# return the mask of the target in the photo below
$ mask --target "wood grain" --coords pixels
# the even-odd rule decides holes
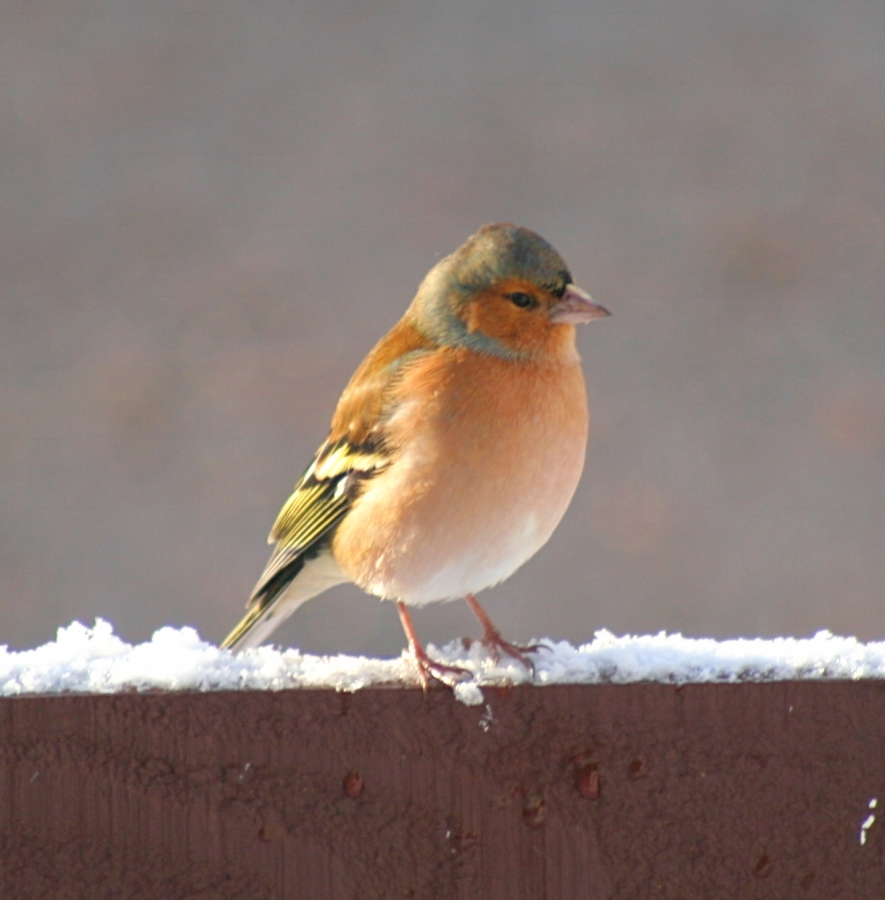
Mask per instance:
[[[3,898],[173,898],[503,900],[678,898],[868,899],[885,896],[885,822],[873,824],[862,847],[858,837],[872,797],[885,806],[885,684],[874,682],[787,682],[767,684],[671,686],[656,684],[581,686],[487,690],[488,707],[464,707],[446,690],[369,689],[353,694],[318,691],[142,694],[18,698],[0,700],[0,890]]]

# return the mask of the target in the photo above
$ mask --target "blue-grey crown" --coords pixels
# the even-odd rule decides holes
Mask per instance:
[[[527,281],[555,295],[561,295],[572,278],[565,263],[550,244],[537,234],[527,229],[507,223],[495,223],[484,226],[438,265],[447,269],[451,286],[468,293],[506,278],[516,278]]]

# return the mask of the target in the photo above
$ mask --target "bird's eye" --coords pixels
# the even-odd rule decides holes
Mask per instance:
[[[520,308],[525,309],[533,307],[537,305],[537,301],[529,294],[522,292],[513,292],[508,295],[508,299],[515,305]]]

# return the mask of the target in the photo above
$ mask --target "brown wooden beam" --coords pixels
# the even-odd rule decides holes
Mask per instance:
[[[368,689],[351,695],[324,691],[177,693],[33,697],[0,700],[0,887],[3,898],[176,898],[493,900],[703,898],[710,900],[885,898],[885,822],[876,821],[859,836],[876,797],[885,816],[885,682],[804,682],[736,684],[520,687],[485,691],[488,707],[463,707],[448,690]]]

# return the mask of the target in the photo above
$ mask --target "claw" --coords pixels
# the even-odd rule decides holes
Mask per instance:
[[[541,644],[523,645],[514,644],[504,639],[496,629],[486,632],[479,642],[485,647],[495,664],[499,663],[502,653],[519,661],[534,677],[535,671],[534,663],[528,655],[542,649],[550,649]],[[476,641],[467,639],[468,646]]]
[[[451,687],[467,677],[472,677],[472,673],[468,670],[461,667],[449,665],[433,660],[419,643],[410,644],[410,651],[416,663],[423,689],[427,691],[429,687],[429,679],[433,678]]]

